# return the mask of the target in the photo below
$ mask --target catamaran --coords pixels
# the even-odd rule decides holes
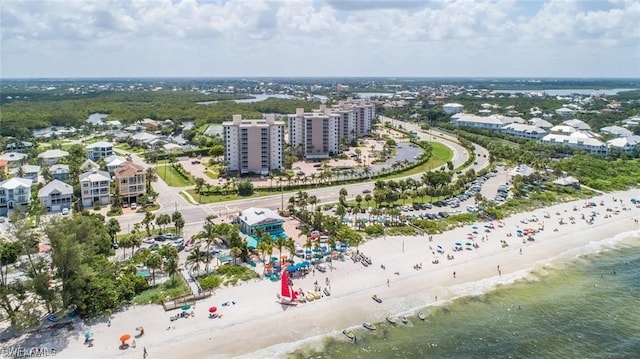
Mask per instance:
[[[297,295],[290,284],[289,285],[288,271],[284,270],[282,274],[281,279],[281,295],[279,303],[285,305],[289,305],[293,306],[297,305]]]

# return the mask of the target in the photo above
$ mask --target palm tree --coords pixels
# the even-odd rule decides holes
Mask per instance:
[[[201,266],[204,262],[205,258],[202,254],[199,248],[194,248],[187,257],[185,261],[185,265],[192,274],[196,273],[197,276],[200,272]]]
[[[275,245],[278,249],[279,251],[279,255],[281,259],[282,256],[282,249],[285,245],[285,239],[281,237],[278,237],[275,241]]]
[[[156,217],[155,222],[158,226],[162,227],[162,233],[165,233],[166,227],[171,221],[171,216],[168,214],[161,214]]]
[[[178,233],[182,233],[182,229],[183,229],[185,224],[184,221],[184,217],[182,217],[182,213],[176,211],[171,214],[171,220],[172,220],[176,230],[176,235],[178,235]]]
[[[234,247],[230,249],[230,253],[233,257],[233,259],[234,265],[238,264],[236,262],[237,257],[241,255],[242,254],[242,250],[238,247]]]
[[[142,224],[145,226],[147,233],[148,236],[151,236],[151,233],[150,226],[153,220],[155,219],[155,215],[148,209],[145,211],[145,215],[142,221]]]
[[[155,270],[161,268],[163,263],[161,256],[156,252],[152,252],[147,258],[145,263],[148,268],[152,270],[152,275],[153,285],[155,285]]]
[[[133,231],[130,236],[129,238],[131,242],[131,248],[132,250],[131,255],[133,258],[134,251],[136,247],[140,247],[142,243],[142,240],[140,232],[136,231]]]
[[[116,218],[110,218],[107,224],[107,229],[110,236],[112,240],[112,243],[115,243],[117,238],[117,234],[121,229],[119,222]]]
[[[195,189],[199,196],[199,199],[198,201],[200,204],[201,200],[202,189],[205,182],[203,178],[199,177],[195,179]]]
[[[148,167],[146,170],[146,190],[148,194],[151,193],[152,187],[151,188],[151,183],[156,182],[158,178],[157,174],[156,173],[156,169],[153,167]]]
[[[163,269],[168,276],[170,277],[171,283],[173,286],[175,284],[176,276],[179,270],[178,260],[174,257],[169,257],[171,258],[167,258],[164,261]]]

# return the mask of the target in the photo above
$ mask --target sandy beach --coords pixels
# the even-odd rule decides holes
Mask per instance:
[[[471,224],[436,236],[430,242],[427,236],[405,237],[386,237],[368,241],[359,249],[374,262],[369,268],[349,260],[333,262],[333,269],[294,280],[294,288],[313,289],[315,280],[322,286],[329,280],[331,294],[315,301],[295,306],[283,306],[276,302],[281,283],[267,280],[257,280],[234,287],[217,290],[214,296],[200,302],[193,309],[195,317],[170,321],[169,317],[178,312],[166,312],[158,305],[134,307],[112,315],[110,325],[105,321],[93,321],[74,331],[47,332],[24,343],[28,347],[55,348],[59,358],[142,358],[145,347],[150,358],[180,358],[279,357],[295,349],[303,342],[312,342],[327,335],[338,334],[345,328],[358,326],[367,321],[381,321],[390,314],[414,315],[417,308],[440,304],[459,296],[480,293],[500,284],[509,283],[563,255],[576,256],[590,250],[592,242],[614,237],[618,234],[640,229],[640,211],[629,200],[640,195],[639,190],[600,195],[589,201],[597,203],[596,207],[586,208],[584,200],[566,203],[510,217],[486,233],[483,223],[477,223],[476,248],[465,249],[468,235],[474,231]],[[126,333],[135,335],[137,326],[145,327],[145,334],[136,340],[136,348],[119,350],[119,337]],[[545,229],[535,233],[533,242],[517,236],[518,229],[543,227]],[[94,344],[91,348],[84,344],[83,332],[94,331]],[[208,319],[208,309],[215,305],[223,318]],[[379,305],[370,298],[375,293],[384,300]],[[454,252],[455,242],[462,242],[464,249]],[[593,211],[597,212],[592,224],[587,223]],[[441,246],[445,253],[437,254],[437,246]],[[5,345],[19,344],[19,338]],[[413,268],[421,262],[422,270]],[[435,257],[440,261],[436,264],[432,263]],[[455,259],[447,259],[447,255],[453,255]]]

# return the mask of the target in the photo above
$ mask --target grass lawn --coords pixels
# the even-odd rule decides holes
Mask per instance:
[[[451,160],[453,156],[453,152],[450,148],[443,144],[435,142],[429,142],[432,146],[432,155],[430,159],[426,162],[418,166],[408,170],[382,177],[376,178],[386,180],[405,177],[408,176],[425,172],[430,170],[435,169],[443,165],[446,165],[447,161]]]
[[[144,153],[144,149],[138,147],[134,147],[136,148],[130,146],[126,143],[116,143],[118,144],[114,144],[114,147],[121,150],[138,154],[143,153]]]
[[[175,297],[183,295],[191,294],[191,291],[179,274],[175,274],[170,280],[144,291],[133,298],[133,303],[141,305],[144,304],[160,304],[162,300],[166,299],[169,297]]]
[[[168,165],[156,166],[156,172],[158,176],[170,186],[175,187],[184,187],[189,186],[195,184],[190,180],[185,178],[175,170],[172,166]]]
[[[205,173],[209,178],[214,179],[218,179],[220,174],[220,166],[218,165],[212,165],[214,166],[207,167],[207,171]]]
[[[164,233],[176,233],[175,228],[174,226],[170,226],[168,225],[164,231],[160,228],[154,223],[154,227],[149,229],[151,229],[151,235],[156,235]],[[123,239],[127,238],[131,236],[131,233],[126,233],[122,234],[118,234],[116,239],[119,241]],[[142,226],[139,233],[143,236],[143,239],[147,237],[146,227]],[[131,249],[127,249],[128,252]],[[124,227],[123,230],[125,230]],[[121,250],[123,249],[118,249]]]

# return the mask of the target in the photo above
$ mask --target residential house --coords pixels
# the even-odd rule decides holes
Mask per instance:
[[[39,175],[41,167],[36,165],[29,165],[27,164],[15,169],[11,170],[11,173],[15,176],[32,180],[33,183],[37,183],[39,180]]]
[[[32,180],[29,179],[21,178],[12,178],[7,180],[0,182],[0,215],[7,215],[8,211],[14,209],[20,209],[25,212],[30,202]]]
[[[461,113],[464,111],[464,106],[460,104],[456,103],[447,103],[442,106],[445,113],[449,114],[450,115],[454,114]]]
[[[490,116],[479,116],[472,114],[464,114],[460,113],[452,116],[451,119],[451,123],[456,126],[470,127],[491,130],[501,130],[506,125],[516,123],[524,124],[525,123],[524,119],[517,117],[509,117],[495,114]]]
[[[38,157],[43,165],[46,166],[57,164],[59,160],[69,155],[67,151],[56,149],[50,149],[39,154]]]
[[[570,119],[572,120],[567,120],[562,123],[564,125],[570,126],[577,129],[582,131],[586,131],[591,130],[590,126],[588,124],[581,120],[577,119]]]
[[[25,154],[17,152],[8,152],[1,155],[0,156],[0,160],[6,160],[9,168],[16,168],[20,166],[21,166],[28,156]]]
[[[633,154],[637,151],[640,151],[640,136],[636,135],[624,137],[620,137],[607,141],[606,143],[609,148],[613,150],[617,150],[623,153],[628,154]]]
[[[543,119],[536,117],[532,118],[528,121],[529,124],[546,130],[553,127],[553,124]]]
[[[93,161],[97,161],[98,159],[103,158],[110,156],[114,154],[113,149],[113,144],[109,142],[95,142],[97,143],[90,144],[86,146],[87,150],[87,157]]]
[[[54,179],[62,181],[65,181],[69,179],[69,174],[70,172],[69,165],[63,164],[56,164],[48,168],[50,175]]]
[[[41,203],[42,207],[51,212],[58,212],[65,208],[69,209],[72,205],[73,190],[72,186],[59,180],[53,180],[47,184],[38,191],[38,197]]]
[[[591,154],[600,155],[608,155],[608,146],[597,138],[586,137],[585,133],[576,132],[570,135],[550,134],[544,136],[540,141],[547,144],[566,146],[584,151]]]
[[[609,134],[614,135],[618,137],[626,137],[633,136],[633,132],[623,127],[617,126],[607,126],[609,127],[604,127],[600,129],[600,132]]]
[[[146,194],[146,172],[143,167],[130,161],[127,161],[114,170],[114,174],[117,188],[118,188],[120,197],[124,203],[136,203],[138,196]]]
[[[14,141],[7,144],[5,148],[5,150],[12,152],[14,152],[23,153],[29,151],[32,147],[33,149],[33,144],[32,142],[22,141],[18,141],[14,140]]]
[[[108,172],[98,170],[97,168],[93,168],[79,176],[81,196],[81,202],[84,207],[92,207],[94,203],[98,203],[101,205],[106,205],[110,203],[110,188],[111,178]]]
[[[89,159],[87,159],[79,166],[80,170],[84,171],[88,171],[95,168],[95,169],[99,169],[99,165],[93,161]]]
[[[543,129],[532,125],[513,123],[503,127],[501,131],[505,134],[521,138],[532,140],[536,140],[544,136],[547,132]]]
[[[127,161],[126,159],[120,156],[116,155],[113,155],[109,156],[104,159],[107,169],[107,170],[112,176],[114,173],[115,169]]]

